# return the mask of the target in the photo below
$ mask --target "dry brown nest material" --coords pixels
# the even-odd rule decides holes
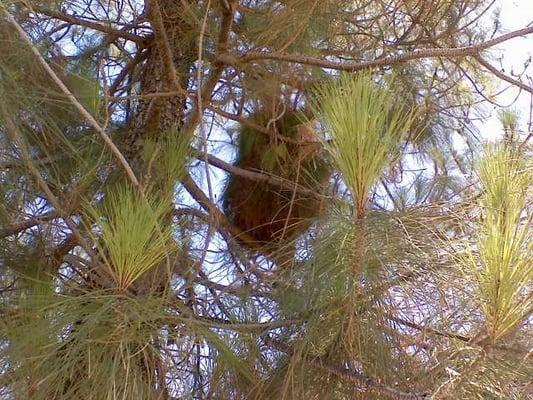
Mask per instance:
[[[252,117],[253,122],[269,128],[273,132],[270,136],[245,126],[240,129],[238,141],[238,153],[235,165],[241,168],[262,172],[282,178],[319,193],[323,191],[329,176],[329,170],[323,154],[321,145],[312,133],[309,123],[305,123],[299,112],[287,112],[275,122],[261,114]],[[283,189],[263,182],[259,182],[232,175],[228,180],[224,195],[224,209],[232,222],[264,246],[274,247],[294,240],[308,229],[313,219],[319,215],[322,209],[322,202],[318,196],[303,195],[300,191]],[[284,142],[283,138],[294,139]]]

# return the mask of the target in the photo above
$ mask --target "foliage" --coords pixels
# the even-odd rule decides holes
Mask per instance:
[[[89,213],[98,229],[98,235],[106,247],[99,250],[100,256],[108,267],[118,289],[124,290],[128,288],[144,274],[162,262],[168,254],[171,240],[171,226],[162,227],[163,218],[168,212],[168,204],[159,199],[154,200],[142,195],[127,187],[120,187],[108,192],[101,212],[93,208],[89,209]]]
[[[491,341],[495,341],[514,331],[517,325],[522,323],[533,307],[531,294],[527,291],[533,277],[533,271],[531,267],[533,243],[528,239],[531,223],[531,216],[527,212],[527,190],[533,185],[531,168],[517,152],[507,148],[487,148],[479,167],[479,175],[482,187],[482,221],[479,231],[476,245],[479,256],[479,267],[475,256],[471,254],[468,261],[476,278],[482,309],[485,315],[487,333]]]
[[[494,144],[484,144],[472,121],[482,117],[497,88],[489,58],[489,32],[499,35],[499,23],[489,0],[388,1],[316,0],[273,1],[265,0],[106,2],[95,0],[14,1],[0,2],[0,392],[0,399],[292,400],[307,399],[526,399],[531,395],[532,227],[533,181],[530,135],[523,135],[519,111],[498,109],[504,132]]]
[[[345,182],[352,194],[358,217],[364,215],[370,191],[387,166],[391,164],[398,155],[401,141],[405,137],[412,125],[415,117],[415,111],[403,109],[394,104],[391,90],[378,86],[372,81],[369,73],[360,73],[354,78],[348,75],[343,75],[332,85],[326,85],[318,90],[315,110],[323,115],[327,131],[331,134],[331,138],[325,142],[325,146],[337,168],[342,174]]]

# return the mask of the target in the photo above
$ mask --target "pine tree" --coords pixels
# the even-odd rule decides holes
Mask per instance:
[[[0,399],[73,399],[247,399],[527,399],[531,394],[531,363],[533,247],[531,233],[533,172],[530,135],[521,135],[518,114],[502,109],[503,141],[485,145],[475,123],[494,94],[497,78],[533,94],[532,88],[492,66],[493,47],[516,37],[533,34],[533,27],[502,34],[490,0],[385,1],[155,0],[136,1],[64,0],[1,0],[0,5]]]

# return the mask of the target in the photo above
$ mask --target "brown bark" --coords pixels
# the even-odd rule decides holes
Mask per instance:
[[[128,158],[137,164],[144,140],[149,139],[157,140],[163,133],[174,127],[182,127],[186,109],[186,96],[189,79],[189,72],[195,59],[195,41],[190,40],[189,33],[192,28],[189,13],[190,2],[171,0],[146,0],[146,7],[147,16],[152,26],[154,33],[154,39],[147,49],[147,58],[140,72],[140,93],[141,97],[129,121],[129,130],[125,148],[125,152]],[[167,97],[144,97],[142,96],[171,91],[177,93]]]

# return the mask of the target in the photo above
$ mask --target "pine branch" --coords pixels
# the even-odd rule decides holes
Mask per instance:
[[[260,250],[259,244],[248,234],[244,232],[230,222],[223,212],[213,203],[209,199],[201,189],[196,184],[188,173],[186,173],[181,182],[190,195],[199,203],[201,207],[214,217],[216,222],[236,239],[244,243],[251,248]]]
[[[57,11],[55,11],[36,5],[30,7],[30,11],[47,16],[54,19],[60,20],[72,25],[82,26],[105,33],[114,38],[120,37],[132,41],[141,45],[145,46],[150,42],[151,38],[142,37],[128,32],[125,28],[118,30],[113,28],[109,25],[106,25],[99,23],[82,19],[72,15]]]
[[[505,74],[493,66],[479,55],[475,55],[474,58],[475,60],[489,71],[500,79],[505,81],[526,91],[533,94],[533,87],[531,87],[518,80],[511,77]]]
[[[476,56],[482,51],[517,37],[533,34],[533,26],[513,31],[490,40],[473,45],[461,47],[441,48],[420,49],[400,54],[392,55],[375,60],[356,62],[346,62],[346,63],[330,61],[313,57],[272,52],[250,52],[239,55],[228,53],[220,54],[218,58],[220,62],[232,65],[237,65],[254,61],[271,60],[290,63],[294,63],[324,68],[353,72],[403,63],[409,61],[427,58],[437,58],[441,57],[452,58],[463,58],[469,56]]]
[[[290,191],[296,190],[299,193],[315,198],[322,198],[323,196],[315,190],[308,189],[289,180],[286,180],[273,175],[269,175],[262,172],[257,172],[241,168],[229,163],[209,154],[204,153],[192,148],[191,151],[194,157],[198,158],[200,160],[206,159],[208,163],[229,173],[251,180],[264,183]]]
[[[318,368],[340,377],[347,381],[357,384],[358,390],[365,392],[369,390],[376,391],[392,399],[397,400],[409,399],[412,400],[430,400],[432,396],[428,393],[420,393],[404,392],[381,383],[376,379],[356,371],[350,369],[343,366],[326,361],[319,358],[315,358],[307,361],[312,365]],[[270,337],[266,337],[265,343],[277,350],[292,356],[293,351],[289,346],[274,340]]]
[[[5,226],[0,226],[0,239],[1,239],[18,234],[35,226],[52,221],[53,220],[60,217],[59,213],[55,211],[52,211],[38,216],[37,215],[20,222]]]
[[[132,183],[136,188],[140,188],[140,184],[128,162],[105,131],[81,103],[75,97],[44,59],[27,34],[9,12],[4,9],[4,13],[9,22],[11,23],[23,41],[30,49],[39,63],[68,99],[72,105],[76,108],[83,117],[96,131],[103,140],[105,144],[123,167],[127,175]]]

